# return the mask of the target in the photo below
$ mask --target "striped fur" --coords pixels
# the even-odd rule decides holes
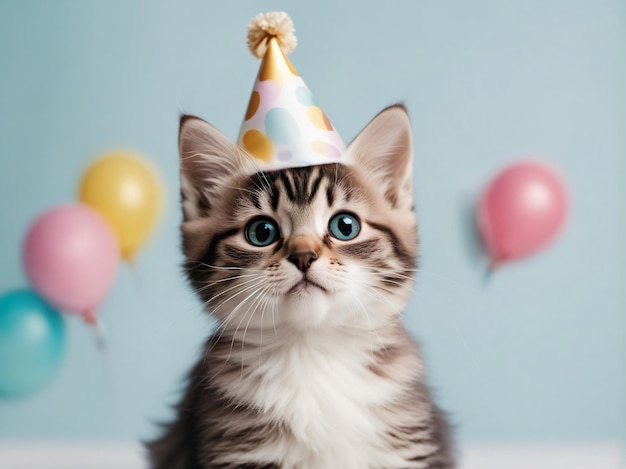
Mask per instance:
[[[410,130],[405,110],[397,105],[378,115],[349,147],[345,163],[265,172],[253,167],[250,159],[213,128],[197,118],[183,118],[180,139],[184,219],[182,230],[188,278],[203,302],[220,323],[191,374],[176,420],[165,429],[162,437],[148,445],[153,468],[162,469],[202,468],[341,469],[452,469],[454,465],[445,419],[430,397],[419,347],[402,326],[401,313],[412,290],[417,256],[417,228],[410,184],[411,151]],[[259,216],[271,217],[279,227],[279,239],[265,248],[252,246],[243,234],[247,222]],[[339,212],[351,212],[361,223],[361,232],[351,241],[341,241],[329,234],[328,221]],[[307,253],[308,264],[295,264],[294,253]]]

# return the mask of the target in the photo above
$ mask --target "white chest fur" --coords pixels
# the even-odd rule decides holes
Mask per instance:
[[[289,429],[273,444],[259,448],[259,456],[266,455],[270,459],[277,454],[284,455],[283,467],[293,469],[327,469],[332,468],[353,469],[406,467],[406,461],[385,444],[385,405],[393,400],[401,390],[397,383],[376,375],[368,367],[372,360],[370,349],[375,337],[356,337],[324,334],[316,337],[309,335],[294,337],[284,343],[263,352],[262,358],[249,367],[254,370],[238,384],[237,395],[273,416],[278,421],[285,422]]]

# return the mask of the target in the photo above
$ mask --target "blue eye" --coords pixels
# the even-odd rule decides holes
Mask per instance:
[[[254,246],[262,247],[267,246],[275,242],[278,238],[279,231],[276,222],[269,218],[257,218],[250,221],[245,228],[245,236],[247,241]]]
[[[354,239],[360,233],[360,224],[357,217],[349,213],[342,212],[332,217],[329,223],[329,231],[332,236],[339,240],[346,241]]]

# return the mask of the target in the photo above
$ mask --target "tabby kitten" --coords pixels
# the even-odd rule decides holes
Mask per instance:
[[[429,395],[420,351],[401,323],[401,313],[412,290],[417,253],[417,227],[412,198],[412,141],[409,118],[403,105],[390,106],[373,119],[348,148],[343,163],[260,172],[248,155],[208,123],[191,115],[181,117],[180,138],[183,219],[182,232],[187,274],[193,287],[220,324],[191,373],[188,388],[178,408],[178,416],[161,438],[148,445],[154,469],[208,468],[336,469],[454,468],[446,422]]]

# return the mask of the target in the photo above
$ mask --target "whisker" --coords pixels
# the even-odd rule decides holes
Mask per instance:
[[[264,317],[265,313],[268,303],[264,300],[268,290],[262,292],[261,296],[262,300],[263,308],[261,312],[261,318],[260,339],[258,355],[259,355],[258,360],[258,369],[260,369],[261,365],[262,352],[263,346]],[[269,286],[266,288],[269,289]]]
[[[275,314],[277,306],[275,301],[272,304],[272,320],[274,332],[274,336],[278,335],[277,334],[276,324],[275,319]]]
[[[373,331],[379,343],[384,350],[386,350],[386,346],[383,343],[375,327],[374,328],[366,308],[365,307],[356,294],[352,293],[353,297],[360,306],[362,311],[367,319],[370,333],[370,336]],[[372,360],[373,360],[373,347],[370,347],[370,351]]]
[[[224,334],[228,329],[228,327],[236,315],[237,311],[247,302],[247,300],[264,287],[261,287],[251,293],[234,308],[228,315],[226,319],[222,324],[220,328],[220,333],[216,340],[216,341],[220,341]],[[232,355],[234,344],[238,330],[250,311],[250,307],[249,306],[245,313],[239,322],[232,336],[228,355],[224,361],[221,368],[213,376],[218,376],[229,361]],[[244,291],[247,291],[259,285],[255,285],[237,293],[238,295]],[[242,367],[243,365],[243,342],[242,344]],[[254,312],[253,310],[251,317],[251,319]],[[245,333],[244,338],[245,340]]]
[[[468,287],[468,285],[462,282],[445,276],[446,275],[439,274],[435,272],[429,271],[422,269],[417,269],[418,272],[438,278],[438,279],[446,281],[457,286],[466,287]]]
[[[392,303],[391,300],[384,295],[374,289],[371,289],[370,292],[374,293],[387,302],[391,307],[396,315],[401,317],[403,313],[402,311],[397,308],[397,306]],[[395,292],[391,292],[387,290],[391,295]]]
[[[250,323],[256,312],[264,293],[268,287],[265,285],[257,297],[252,303],[248,309],[252,309],[252,312],[244,330],[242,341],[241,353],[242,355],[242,364],[241,368],[240,381],[243,379],[244,365],[244,361],[243,359],[244,355],[245,339]],[[259,365],[260,363],[260,356],[261,350],[259,347]],[[261,323],[261,325],[261,335],[263,328]]]
[[[236,284],[224,290],[212,297],[207,301],[205,302],[205,306],[212,306],[211,303],[224,294],[229,292],[239,287],[248,286],[257,282],[260,284],[263,282],[263,279],[253,278]],[[229,297],[229,298],[221,302],[213,308],[216,310],[226,302],[230,301],[234,297]]]
[[[255,269],[233,266],[218,266],[209,264],[199,261],[190,261],[197,265],[192,268],[201,267],[205,267],[216,270],[245,270],[251,272],[264,272],[264,269]]]
[[[258,277],[258,274],[248,274],[246,275],[239,275],[231,277],[227,277],[204,285],[198,289],[196,290],[199,292],[203,291],[220,283],[237,280],[239,279],[253,277]]]
[[[239,329],[241,325],[247,316],[247,311],[246,311],[236,328],[234,333],[232,336],[231,345],[228,356],[224,362],[228,362],[231,358],[235,340]],[[238,310],[239,310],[241,306],[245,304],[246,301],[264,287],[260,287],[251,293],[233,310],[233,315]]]
[[[220,340],[228,329],[228,327],[235,316],[239,306],[241,306],[242,302],[238,307],[233,310],[229,312],[225,319],[221,321],[216,332],[217,334],[219,330],[219,334],[215,340],[216,342]],[[237,296],[250,290],[257,287],[261,283],[257,283],[259,284],[250,285],[246,287],[232,295],[226,300],[222,301],[215,309],[214,311],[217,312],[219,311],[219,307],[225,303],[231,300]]]
[[[432,276],[437,278],[459,286],[467,287],[468,285],[462,282],[448,277],[444,275],[421,268],[417,268],[409,269],[403,267],[398,269],[399,271],[404,272],[415,272],[423,274]],[[381,269],[377,269],[372,267],[364,266],[360,267],[370,271],[379,272],[395,272],[395,270]],[[407,278],[413,279],[413,277],[409,277]]]

